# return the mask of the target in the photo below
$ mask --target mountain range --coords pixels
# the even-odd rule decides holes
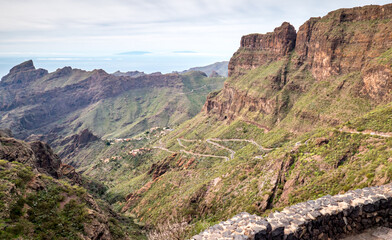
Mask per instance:
[[[10,138],[9,133],[4,133],[2,145],[31,149],[25,151],[39,159],[43,158],[34,153],[33,146],[42,139],[52,145],[62,158],[53,157],[57,163],[75,171],[82,181],[99,184],[82,184],[90,194],[109,205],[102,213],[106,217],[111,210],[117,214],[112,229],[118,229],[117,235],[108,228],[107,239],[139,237],[144,234],[150,239],[187,239],[210,226],[244,211],[254,214],[265,215],[293,204],[331,194],[340,194],[352,189],[385,184],[392,181],[392,104],[392,4],[381,6],[374,5],[333,11],[323,17],[311,18],[297,30],[287,21],[267,34],[252,34],[241,37],[239,48],[230,59],[227,79],[200,71],[166,74],[146,74],[138,72],[108,74],[101,70],[89,72],[67,67],[50,73],[42,69],[36,69],[31,61],[16,66],[0,81],[0,99],[1,127],[11,129],[15,136],[34,143],[26,143]],[[4,147],[0,151],[1,167],[24,172],[23,166],[14,165]],[[3,234],[16,234],[5,230],[18,225],[23,207],[16,201],[18,217],[2,223]],[[32,174],[27,173],[30,177],[22,178],[20,187],[24,189],[30,185]],[[82,231],[83,219],[79,228],[70,228],[72,233],[82,232],[89,239],[87,227]],[[133,223],[132,230],[124,229],[124,221]],[[12,207],[2,213],[8,216]],[[71,192],[66,196],[82,195]]]
[[[118,76],[109,74],[102,70],[87,71],[65,67],[49,74],[45,69],[35,69],[32,61],[27,61],[11,69],[8,75],[4,76],[0,82],[0,112],[2,117],[0,127],[11,129],[16,137],[23,139],[32,138],[44,140],[50,143],[76,133],[88,129],[102,138],[127,137],[132,136],[153,127],[166,127],[174,126],[194,116],[200,109],[208,92],[221,88],[224,78],[220,77],[208,78],[205,73],[195,71],[184,74],[162,74],[158,73],[127,76]]]

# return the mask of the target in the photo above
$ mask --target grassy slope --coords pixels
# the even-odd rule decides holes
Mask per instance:
[[[72,186],[64,181],[59,181],[45,175],[37,175],[29,168],[18,162],[9,162],[4,160],[0,160],[0,238],[5,239],[23,238],[24,239],[82,239],[81,236],[84,235],[84,225],[90,222],[91,208],[90,203],[85,189],[77,186]],[[144,239],[139,230],[130,220],[120,219],[109,217],[109,228],[112,236],[118,239],[125,239],[125,233],[132,239]],[[36,186],[38,182],[41,187],[37,189],[31,186]],[[127,226],[125,229],[125,222],[120,225],[120,221],[125,221]]]
[[[388,160],[391,156],[391,140],[381,137],[338,132],[339,127],[335,128],[329,126],[338,126],[350,120],[351,124],[367,125],[382,125],[375,130],[389,129],[387,119],[391,118],[388,106],[381,106],[373,111],[379,115],[370,117],[354,118],[365,114],[375,107],[371,100],[357,92],[361,85],[360,73],[352,73],[317,82],[312,79],[305,68],[289,70],[287,85],[278,91],[259,90],[274,97],[289,99],[290,108],[281,116],[280,122],[268,133],[254,125],[246,123],[239,117],[236,121],[223,124],[213,116],[207,116],[201,113],[194,118],[182,124],[174,131],[160,140],[168,148],[176,152],[183,148],[177,143],[177,138],[205,140],[209,138],[229,139],[234,138],[254,140],[263,146],[276,148],[261,159],[253,157],[264,154],[253,145],[244,143],[240,145],[228,142],[224,144],[236,151],[235,158],[227,162],[218,158],[197,157],[194,165],[186,169],[176,163],[189,160],[192,156],[181,154],[173,160],[171,171],[161,176],[159,181],[153,182],[148,191],[142,193],[139,199],[134,202],[130,212],[146,223],[156,223],[164,220],[162,212],[189,218],[193,224],[191,234],[219,221],[230,217],[241,211],[262,214],[276,208],[281,208],[287,205],[328,194],[334,194],[356,188],[386,183],[390,181],[392,176],[391,165]],[[253,70],[239,81],[252,85],[252,82],[263,81],[280,67],[269,65]],[[194,143],[184,142],[186,149],[196,152],[220,155],[229,155],[223,149],[219,151],[207,143]],[[151,180],[151,176],[144,174],[126,180],[134,186],[142,186]],[[290,91],[286,88],[294,85],[301,86],[300,91]],[[227,82],[241,88],[242,83],[236,83],[232,78]],[[269,116],[260,116],[270,122]],[[376,124],[370,121],[380,118]],[[320,139],[326,139],[326,143],[320,143]],[[252,94],[259,94],[257,88]],[[110,190],[115,192],[119,190],[114,188]],[[120,200],[117,206],[123,206]],[[127,185],[121,192],[126,192]]]
[[[392,157],[390,140],[374,136],[342,133],[333,128],[324,130],[316,129],[309,133],[297,136],[284,130],[275,129],[267,133],[258,127],[239,120],[228,124],[223,124],[212,117],[207,117],[200,113],[197,117],[180,125],[177,129],[161,140],[174,152],[181,149],[176,139],[179,137],[187,139],[202,139],[213,138],[230,139],[234,138],[245,139],[252,139],[264,146],[279,147],[265,155],[264,159],[258,159],[253,157],[265,154],[249,143],[236,144],[228,142],[224,145],[236,151],[235,158],[227,162],[218,158],[197,157],[195,163],[186,169],[177,162],[188,162],[193,157],[181,153],[171,163],[171,170],[160,177],[159,181],[153,182],[149,190],[141,194],[139,199],[132,205],[130,213],[142,222],[150,224],[166,220],[163,213],[169,213],[180,218],[185,217],[191,219],[192,227],[189,236],[216,222],[230,217],[241,211],[262,214],[270,209],[283,207],[296,202],[315,198],[327,194],[334,194],[356,188],[389,182],[392,176],[391,166],[388,160]],[[159,162],[170,154],[160,150],[154,150],[137,158],[129,157],[119,161],[111,161],[106,164],[102,163],[94,170],[89,170],[89,175],[94,178],[95,173],[105,170],[109,179],[100,179],[109,185],[107,197],[119,209],[124,206],[124,197],[129,193],[137,191],[153,179],[147,172],[153,162]],[[184,143],[188,149],[197,152],[210,153],[205,146],[200,148],[200,144]],[[116,147],[115,155],[121,155],[121,148],[128,148],[126,144]],[[317,145],[319,137],[328,139],[328,144]],[[287,169],[283,168],[284,178],[279,179],[283,165],[288,165]],[[152,144],[146,142],[141,144],[158,145],[152,138]],[[216,151],[216,155],[224,155],[224,149],[220,152]],[[378,124],[389,125],[382,119]],[[139,160],[140,165],[131,165]],[[386,117],[384,111],[380,116]],[[299,141],[302,145],[296,146]],[[141,146],[128,146],[132,148]],[[291,186],[294,181],[295,187]]]
[[[273,209],[279,209],[294,203],[316,198],[328,194],[337,194],[351,189],[387,183],[392,179],[392,146],[391,139],[372,135],[343,132],[338,131],[344,125],[359,130],[390,131],[391,105],[378,106],[359,91],[362,87],[361,72],[355,72],[332,77],[322,81],[315,81],[305,65],[296,69],[289,59],[256,68],[240,78],[229,78],[226,84],[255,98],[266,96],[279,102],[273,114],[251,113],[244,109],[234,122],[220,122],[214,115],[208,116],[202,113],[178,126],[176,130],[161,139],[146,144],[150,146],[162,144],[170,150],[180,152],[182,148],[176,138],[196,139],[203,143],[183,143],[188,151],[220,155],[229,154],[223,150],[214,149],[211,145],[203,141],[209,138],[229,139],[233,138],[254,140],[262,146],[275,148],[268,153],[262,152],[250,143],[235,144],[231,142],[220,143],[236,151],[235,158],[227,162],[220,158],[196,157],[190,166],[184,167],[183,162],[189,162],[193,157],[182,153],[171,159],[170,170],[154,181],[146,171],[150,167],[152,162],[163,163],[162,159],[170,154],[157,149],[150,155],[145,156],[150,159],[134,169],[109,190],[111,195],[120,195],[115,204],[119,209],[126,204],[122,198],[127,192],[137,193],[137,198],[131,202],[129,214],[136,216],[141,222],[152,224],[165,221],[167,215],[177,216],[179,221],[184,218],[191,222],[190,236],[218,221],[226,219],[242,211],[264,215]],[[377,64],[391,65],[390,49],[375,60]],[[273,77],[282,74],[283,70],[287,71],[287,83],[281,88],[279,81],[271,84]],[[272,131],[268,132],[244,121],[251,120],[270,127]],[[361,27],[369,28],[358,23],[354,26],[341,26],[344,30],[349,32]],[[221,92],[214,97],[224,102],[225,95]],[[143,187],[149,186],[146,191],[138,191]],[[254,158],[262,154],[264,158]]]
[[[192,220],[193,225],[191,235],[209,225],[228,218],[242,211],[259,214],[265,213],[272,209],[279,209],[290,204],[317,198],[323,195],[341,193],[351,189],[387,183],[391,181],[392,173],[390,160],[392,156],[392,143],[390,139],[374,136],[339,132],[337,127],[323,130],[316,130],[308,134],[293,138],[260,159],[252,158],[261,154],[252,144],[244,144],[236,149],[235,158],[228,162],[215,158],[197,158],[196,163],[190,168],[186,169],[176,166],[168,173],[164,174],[147,192],[143,193],[140,200],[135,203],[131,212],[144,222],[153,223],[164,221],[162,213],[169,213],[174,215],[185,216]],[[267,139],[274,138],[275,132],[254,134],[254,126],[238,121],[213,133],[208,133],[209,137],[258,139],[254,136],[263,136]],[[148,182],[150,176],[144,174],[142,178],[133,178],[132,181],[140,186]],[[185,155],[181,155],[175,159],[174,164],[183,158],[190,159]],[[319,138],[326,139],[327,143],[319,145]],[[201,149],[189,144],[188,147],[196,151]],[[174,142],[170,149],[180,148]],[[192,136],[192,133],[184,136]],[[298,141],[301,145],[297,146]]]
[[[98,135],[104,138],[127,137],[135,135],[145,131],[153,127],[175,126],[192,117],[197,114],[204,103],[206,97],[209,92],[219,89],[223,86],[224,78],[208,78],[196,72],[190,72],[181,76],[182,82],[179,88],[141,88],[133,89],[118,96],[102,100],[93,105],[87,107],[71,114],[65,119],[61,119],[55,123],[60,125],[70,122],[68,126],[63,132],[64,136],[69,134],[69,129],[73,129],[71,133],[76,133],[80,130],[88,128]]]

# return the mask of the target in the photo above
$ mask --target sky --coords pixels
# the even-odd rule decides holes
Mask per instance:
[[[272,31],[286,20],[297,28],[311,17],[323,16],[332,10],[372,4],[383,5],[391,2],[382,0],[278,0],[272,1],[260,0],[64,0],[0,0],[0,76],[4,75],[12,66],[21,61],[31,59],[35,61],[36,66],[54,70],[59,67],[68,65],[89,70],[100,67],[110,72],[117,71],[140,70],[148,72],[169,72],[229,59],[239,46],[241,36],[251,33],[263,33]]]

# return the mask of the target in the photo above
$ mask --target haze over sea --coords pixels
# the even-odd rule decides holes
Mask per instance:
[[[228,60],[231,56],[214,56],[206,55],[190,52],[176,52],[165,54],[156,54],[143,52],[135,53],[124,54],[120,54],[109,56],[97,56],[93,57],[83,56],[49,56],[13,57],[0,57],[0,78],[6,75],[12,67],[24,61],[32,59],[36,68],[43,68],[51,72],[63,67],[68,66],[85,70],[102,69],[109,73],[112,73],[118,70],[123,72],[136,70],[148,73],[156,72],[169,73],[173,71],[182,71],[194,67],[207,65],[215,62]]]
[[[159,71],[163,73],[185,70],[191,67],[203,66],[219,61],[229,60],[238,47],[240,37],[250,33],[263,33],[271,31],[285,21],[290,22],[297,29],[311,16],[323,16],[332,10],[370,4],[386,4],[391,0],[336,0],[322,1],[300,0],[296,1],[282,0],[277,1],[257,0],[216,0],[212,1],[200,0],[155,0],[151,1],[121,0],[111,1],[109,5],[106,1],[80,0],[51,1],[45,0],[12,1],[1,0],[0,15],[0,76],[7,74],[10,68],[26,60],[32,59],[37,68],[44,68],[50,71],[67,66],[88,70],[101,68],[110,73],[118,70],[125,71],[143,71],[147,73]]]

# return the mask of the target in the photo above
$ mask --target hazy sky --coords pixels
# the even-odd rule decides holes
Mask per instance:
[[[292,23],[297,28],[311,17],[322,16],[333,10],[344,7],[351,7],[372,4],[386,4],[391,1],[381,0],[277,0],[271,1],[261,0],[106,0],[0,0],[0,57],[16,57],[39,56],[43,57],[92,56],[110,56],[126,52],[134,55],[181,56],[202,56],[217,59],[228,60],[233,53],[238,48],[241,35],[257,32],[263,33],[272,30],[284,21]]]

